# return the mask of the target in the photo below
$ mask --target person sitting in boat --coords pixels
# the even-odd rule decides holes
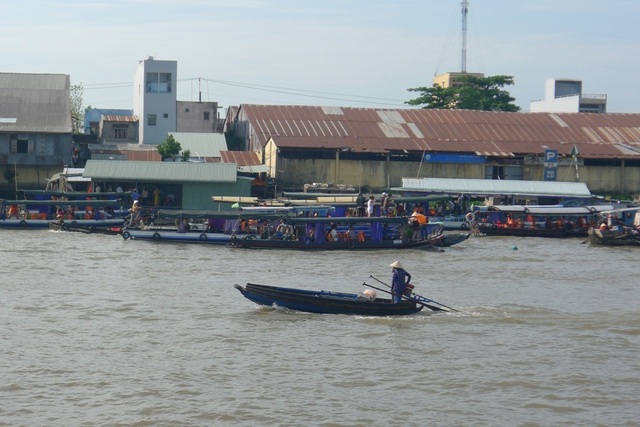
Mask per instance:
[[[326,238],[327,242],[335,242],[339,240],[339,235],[338,233],[336,224],[331,224],[330,229],[327,233]]]
[[[354,230],[353,225],[349,225],[348,229],[345,232],[343,236],[344,236],[344,240],[348,242],[353,240],[355,236],[354,235]]]
[[[183,220],[179,222],[178,229],[177,233],[186,233],[188,228],[188,223],[186,219],[183,219]]]
[[[13,219],[11,218],[19,219],[19,209],[17,204],[13,204],[9,206],[8,215],[8,219]]]
[[[389,265],[392,267],[392,284],[391,289],[393,296],[393,302],[398,303],[402,301],[402,296],[411,280],[411,276],[403,267],[399,261],[396,261]]]

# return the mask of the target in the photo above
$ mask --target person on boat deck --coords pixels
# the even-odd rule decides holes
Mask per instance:
[[[399,261],[395,261],[395,262],[389,265],[392,267],[392,284],[391,289],[393,296],[393,302],[398,303],[402,301],[402,296],[411,280],[411,276],[403,267]]]
[[[370,196],[369,200],[367,203],[367,216],[369,217],[373,217],[374,213],[375,198],[374,196]]]
[[[188,223],[186,219],[181,220],[178,227],[178,233],[186,233],[188,225]]]
[[[364,196],[360,190],[356,199],[357,211],[357,216],[362,217],[366,216],[365,215],[365,208],[366,200]]]
[[[19,219],[19,210],[18,205],[14,204],[13,204],[9,206],[8,215],[8,219],[15,217],[15,219]]]

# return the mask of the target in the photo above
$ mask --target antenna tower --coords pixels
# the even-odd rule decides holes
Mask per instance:
[[[468,0],[463,0],[461,3],[462,27],[462,40],[461,63],[461,72],[466,74],[466,58],[467,48],[466,44],[467,34],[467,24],[468,4]]]

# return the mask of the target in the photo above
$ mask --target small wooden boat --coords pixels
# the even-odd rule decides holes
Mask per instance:
[[[611,246],[640,246],[640,232],[632,227],[621,226],[617,226],[613,229],[602,230],[594,227],[589,229],[589,244]]]
[[[306,290],[247,283],[245,288],[237,284],[233,286],[240,291],[244,297],[260,305],[281,307],[299,311],[326,314],[338,314],[374,316],[410,315],[420,311],[426,306],[415,301],[406,300],[394,304],[391,299],[376,298],[370,299],[358,294],[336,292],[319,290]]]
[[[470,233],[442,233],[442,238],[437,240],[434,244],[434,246],[443,247],[449,247],[463,242],[469,238]]]

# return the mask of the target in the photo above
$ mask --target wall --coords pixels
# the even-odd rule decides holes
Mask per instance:
[[[279,189],[301,189],[305,183],[322,182],[351,185],[376,190],[386,189],[392,187],[402,187],[402,177],[428,177],[485,179],[485,164],[426,163],[406,162],[362,161],[340,160],[336,169],[336,160],[318,160],[308,159],[302,160],[278,158],[276,178]],[[593,194],[640,194],[640,167],[618,168],[599,166],[578,166],[579,181],[586,183]],[[543,166],[527,165],[523,167],[523,180],[541,181],[543,176]],[[558,181],[575,182],[575,166],[558,166]]]

